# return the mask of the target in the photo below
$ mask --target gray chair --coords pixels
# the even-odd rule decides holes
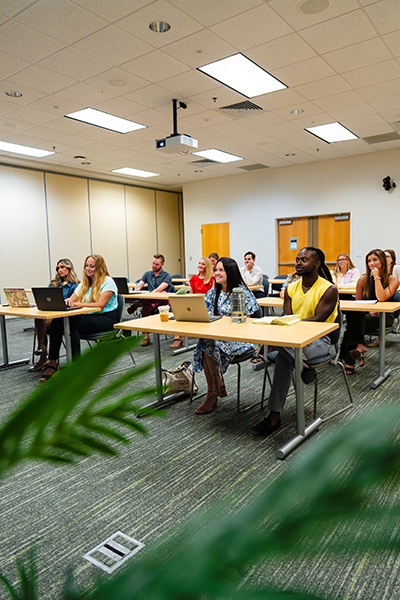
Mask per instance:
[[[273,278],[276,280],[282,280],[282,284],[271,284],[271,288],[270,297],[278,297],[284,282],[288,277],[288,273],[284,275],[277,275]]]
[[[118,329],[114,329],[109,331],[94,333],[83,334],[80,336],[81,340],[85,340],[88,344],[91,349],[91,343],[100,343],[107,340],[114,339],[122,339],[126,344],[126,339],[124,335],[122,330]],[[124,297],[118,294],[117,321],[117,323],[121,322],[124,305]],[[134,367],[136,365],[135,360],[133,355],[130,349],[128,347],[128,351],[132,361]],[[125,368],[111,372],[115,373],[126,370]]]

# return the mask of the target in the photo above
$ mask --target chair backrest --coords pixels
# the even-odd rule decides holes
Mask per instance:
[[[392,301],[396,302],[400,302],[400,291],[398,290],[397,290],[394,295],[392,299]],[[400,315],[400,310],[393,312],[394,316],[394,318],[398,318]]]
[[[182,279],[185,277],[181,274],[175,274],[171,276],[174,279],[178,279],[176,278]]]
[[[262,284],[264,288],[264,292],[267,297],[269,293],[269,279],[268,275],[263,274],[263,277]]]
[[[288,274],[284,274],[286,275],[277,275],[273,278],[276,279],[282,279],[282,284],[272,284],[271,286],[272,290],[276,292],[280,292],[281,289],[284,281],[288,278]]]
[[[118,294],[117,298],[118,298],[117,317],[117,323],[119,323],[120,322],[122,318],[122,314],[124,306],[124,298],[122,295]]]
[[[343,315],[339,308],[338,310],[338,314],[335,320],[335,323],[338,323],[339,327],[328,335],[331,341],[332,346],[333,345],[337,344],[340,338],[340,333],[342,325],[343,319]]]

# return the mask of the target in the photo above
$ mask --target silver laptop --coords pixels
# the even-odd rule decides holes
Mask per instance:
[[[185,295],[169,296],[169,301],[176,321],[205,322],[211,322],[220,319],[221,316],[210,316],[207,310],[204,295],[186,294]]]
[[[26,308],[32,306],[29,301],[26,292],[24,288],[4,288],[4,293],[6,297],[8,303],[10,307],[19,308]]]

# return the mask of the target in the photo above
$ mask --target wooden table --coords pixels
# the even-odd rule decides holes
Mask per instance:
[[[400,302],[378,302],[374,304],[362,303],[355,302],[354,300],[340,300],[340,309],[344,312],[348,311],[369,312],[379,312],[379,336],[380,340],[379,353],[379,370],[378,377],[371,382],[371,388],[375,389],[389,376],[391,369],[385,367],[385,337],[386,313],[392,313],[400,309]],[[283,307],[283,300],[279,298],[269,298],[262,298],[258,300],[259,305],[263,307],[275,307],[279,306]]]
[[[3,362],[0,366],[0,369],[5,369],[29,363],[30,359],[23,359],[16,361],[9,362],[5,316],[21,317],[35,319],[44,319],[63,318],[64,324],[64,335],[66,344],[67,360],[69,363],[72,359],[72,355],[69,318],[72,316],[91,313],[100,312],[101,308],[79,308],[74,310],[62,311],[45,311],[37,309],[37,307],[23,308],[15,308],[7,306],[0,306],[0,324],[2,344],[3,354]]]
[[[356,287],[350,288],[337,287],[339,295],[340,294],[344,294],[355,295],[356,293]]]
[[[304,410],[304,391],[301,376],[303,365],[302,348],[307,345],[337,329],[338,325],[334,323],[321,323],[301,321],[290,327],[281,327],[255,323],[252,319],[247,319],[246,323],[234,324],[229,317],[224,317],[216,321],[209,323],[179,322],[172,320],[168,322],[162,322],[158,314],[140,319],[123,322],[113,326],[119,329],[143,331],[154,334],[154,353],[156,374],[157,400],[152,406],[160,407],[172,402],[176,399],[176,395],[162,397],[161,360],[159,334],[171,334],[210,339],[217,339],[295,348],[295,378],[297,421],[297,436],[281,448],[278,452],[277,457],[282,459],[301,443],[322,424],[321,419],[317,419],[306,428]]]

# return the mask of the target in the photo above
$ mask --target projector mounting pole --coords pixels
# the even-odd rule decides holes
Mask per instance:
[[[173,132],[170,137],[181,135],[178,133],[177,120],[177,112],[178,108],[181,108],[186,109],[187,105],[183,102],[178,101],[177,99],[173,99],[172,101],[173,105]]]

